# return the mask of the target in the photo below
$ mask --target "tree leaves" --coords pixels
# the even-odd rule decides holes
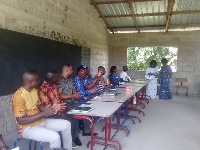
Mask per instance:
[[[164,57],[168,59],[168,64],[175,67],[176,69],[177,61],[177,52],[178,48],[172,47],[129,47],[127,50],[128,55],[127,56],[127,65],[129,70],[144,70],[148,67],[151,60],[156,60],[157,62],[157,67],[160,68],[161,66],[161,59]]]

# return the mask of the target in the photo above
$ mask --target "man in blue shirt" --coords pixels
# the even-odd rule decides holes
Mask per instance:
[[[77,76],[74,77],[73,81],[76,92],[79,93],[79,94],[81,97],[77,99],[80,104],[83,104],[86,103],[89,99],[90,101],[89,94],[92,93],[96,92],[96,88],[88,90],[85,88],[84,83],[85,74],[86,70],[86,66],[81,65],[81,66],[78,67],[77,72]],[[89,136],[91,135],[90,128],[90,122],[87,120],[83,119],[83,136]],[[96,134],[98,133],[94,133],[94,136],[98,135]]]
[[[90,89],[89,90],[85,88],[84,81],[86,76],[85,72],[86,74],[86,66],[81,65],[81,66],[78,67],[77,72],[77,76],[74,77],[73,81],[75,88],[76,92],[79,93],[79,94],[81,97],[77,99],[81,104],[86,103],[89,99],[90,101],[89,94],[92,93],[96,92],[97,89],[96,88]]]
[[[89,90],[92,89],[96,88],[97,90],[97,86],[96,86],[99,82],[100,78],[101,79],[100,75],[101,77],[101,73],[97,72],[97,75],[94,77],[91,75],[88,67],[86,67],[86,74],[85,72],[86,76],[84,79],[84,84],[85,88]],[[89,98],[92,98],[90,99],[94,98],[94,97],[99,95],[97,92],[97,91],[93,93],[91,93],[89,94]]]

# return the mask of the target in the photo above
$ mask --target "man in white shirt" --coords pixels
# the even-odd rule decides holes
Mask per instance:
[[[120,81],[123,82],[130,82],[131,78],[127,75],[126,71],[128,71],[128,70],[127,66],[123,66],[123,70],[120,74]]]

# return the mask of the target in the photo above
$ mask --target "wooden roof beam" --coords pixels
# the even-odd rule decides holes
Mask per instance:
[[[190,24],[172,24],[169,26],[179,26],[177,27],[184,26],[200,26],[200,23],[194,23]]]
[[[136,19],[134,11],[131,0],[128,0],[129,7],[133,18],[134,20],[134,22],[137,28],[139,35],[140,33],[140,29],[138,25],[137,19]]]
[[[165,13],[149,13],[145,14],[135,14],[135,17],[139,17],[152,16],[163,16],[167,14]],[[113,15],[103,16],[106,18],[110,18],[123,17],[132,17],[132,14],[126,14],[122,15]],[[101,17],[100,16],[100,18],[101,18]]]
[[[185,26],[200,26],[200,23],[194,23],[192,24],[171,24],[170,26],[176,27]],[[150,28],[153,27],[151,28],[156,27],[165,27],[165,25],[150,25],[148,26],[140,26],[140,28]],[[137,28],[137,26],[121,26],[117,27],[112,27],[112,29],[126,28]]]
[[[183,11],[179,12],[172,12],[172,15],[176,15],[187,14],[196,14],[200,13],[200,11]]]
[[[137,28],[137,26],[121,26],[117,27],[112,27],[112,29],[125,28]],[[166,25],[151,25],[147,26],[140,26],[140,28],[153,27],[164,27]]]
[[[139,14],[135,14],[135,17],[141,17],[156,16],[166,16],[166,13],[164,12],[162,13],[151,13]],[[196,14],[200,13],[200,11],[182,11],[178,12],[172,12],[172,15],[176,15],[187,14]],[[109,18],[124,17],[132,17],[132,15],[130,14],[125,14],[123,15],[112,15],[104,16],[105,18]],[[102,17],[100,16],[99,16],[100,18]]]
[[[168,0],[168,5],[167,14],[166,18],[167,16],[166,21],[165,33],[169,32],[168,31],[168,29],[169,27],[172,14],[173,7],[175,2],[175,0]]]
[[[104,4],[114,4],[127,3],[127,1],[126,0],[122,1],[118,1],[116,0],[117,1],[112,1],[100,2],[96,2],[97,5]],[[142,2],[155,1],[162,1],[160,0],[129,0],[132,2]],[[91,2],[91,4],[92,4],[92,3]]]
[[[102,18],[108,29],[113,33],[114,33],[114,32],[111,27],[110,25],[104,16],[99,8],[94,0],[91,0],[92,5],[93,5],[98,12]]]

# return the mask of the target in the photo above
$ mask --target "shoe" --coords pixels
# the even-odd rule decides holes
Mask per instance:
[[[76,139],[75,137],[74,143],[79,146],[82,146],[82,143],[78,137]]]
[[[78,148],[78,144],[77,146],[73,141],[72,143],[72,148]]]
[[[82,136],[91,136],[91,132],[87,133],[83,132]],[[94,137],[95,136],[99,135],[97,133],[93,133]]]

